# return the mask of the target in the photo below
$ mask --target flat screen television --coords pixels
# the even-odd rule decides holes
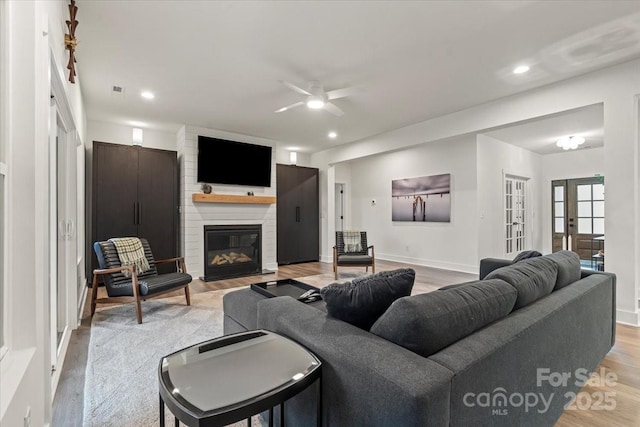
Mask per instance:
[[[271,146],[264,146],[202,136],[198,136],[198,161],[197,178],[198,182],[216,184],[225,184],[249,186],[270,187],[271,176],[272,150]]]

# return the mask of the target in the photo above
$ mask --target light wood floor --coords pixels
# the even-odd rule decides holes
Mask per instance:
[[[580,426],[640,426],[640,328],[618,324],[616,344],[602,362],[597,371],[611,372],[617,374],[617,384],[613,386],[586,386],[582,391],[592,396],[604,391],[615,392],[616,409],[612,411],[574,410],[566,411],[555,426],[559,427]],[[86,301],[80,327],[73,332],[53,405],[52,427],[82,427],[84,383],[91,324],[89,300]],[[246,277],[206,283],[196,279],[190,286],[191,294],[245,286],[257,282],[276,279],[301,277],[333,272],[331,264],[317,262],[283,266],[274,274]],[[449,284],[459,283],[476,279],[475,275],[412,265],[416,272],[416,280],[414,286],[414,293],[428,292]],[[389,270],[406,266],[406,264],[378,260],[376,264],[377,271]],[[183,295],[182,291],[166,295],[165,297]],[[135,316],[134,306],[131,304],[131,314]],[[142,306],[144,317],[144,302]]]

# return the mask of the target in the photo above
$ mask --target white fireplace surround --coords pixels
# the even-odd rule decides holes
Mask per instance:
[[[177,133],[178,158],[180,170],[181,241],[181,251],[184,255],[188,272],[194,277],[204,276],[204,225],[245,225],[260,224],[262,228],[262,268],[272,270],[277,269],[276,250],[276,204],[233,204],[211,203],[193,203],[192,198],[193,193],[202,193],[201,184],[197,182],[197,143],[198,135],[263,145],[267,145],[273,147],[271,182],[271,187],[254,187],[212,184],[214,194],[247,194],[250,190],[257,196],[276,196],[275,177],[275,143],[269,140],[190,126],[183,126]],[[238,167],[242,167],[242,161],[238,158]]]

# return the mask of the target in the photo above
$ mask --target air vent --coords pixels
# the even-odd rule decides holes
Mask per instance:
[[[111,86],[111,90],[110,92],[112,96],[123,97],[124,97],[125,93],[125,87],[114,85]]]

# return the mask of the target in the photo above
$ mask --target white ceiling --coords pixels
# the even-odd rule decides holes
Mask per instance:
[[[89,120],[128,124],[139,122],[150,128],[175,131],[182,123],[271,139],[310,153],[367,137],[628,60],[640,57],[640,1],[508,1],[372,2],[172,1],[144,1],[83,1],[78,3],[78,69]],[[303,107],[277,114],[272,111],[302,99],[277,81],[286,80],[303,87],[310,80],[320,80],[328,91],[350,86],[359,88],[357,95],[333,101],[346,113],[341,117]],[[514,66],[524,63],[531,65],[531,72],[518,76],[510,73]],[[139,97],[141,90],[152,90],[157,97],[150,102]],[[126,88],[123,96],[111,94],[113,84]],[[326,137],[330,129],[339,133],[335,142]]]
[[[591,106],[569,111],[522,123],[518,123],[492,131],[482,132],[486,135],[510,144],[518,146],[542,155],[563,152],[563,149],[556,146],[557,139],[566,136],[580,136],[585,138],[585,143],[578,148],[583,149],[600,147],[604,145],[604,111],[602,103]]]

